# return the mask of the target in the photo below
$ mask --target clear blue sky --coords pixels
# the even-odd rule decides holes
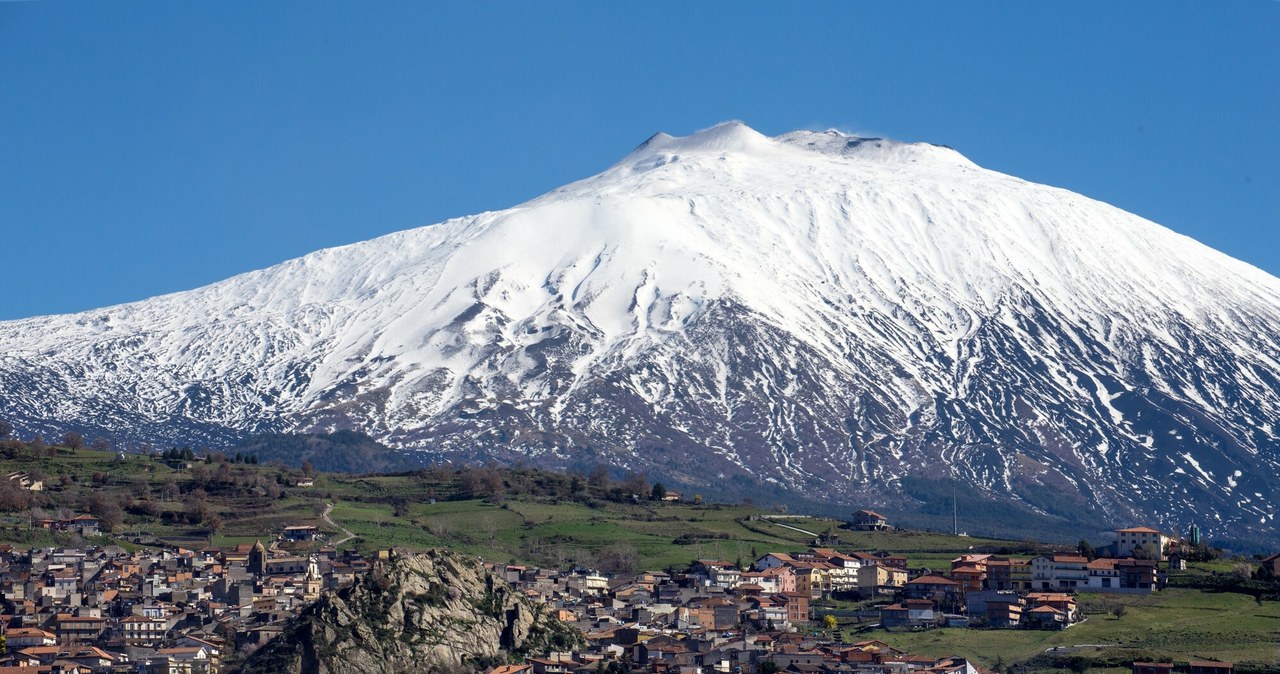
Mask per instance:
[[[604,168],[658,130],[682,135],[726,119],[741,119],[764,133],[828,127],[952,145],[982,166],[1074,190],[1137,213],[1280,275],[1280,2],[1042,2],[726,3],[462,2],[450,8],[427,2],[180,2],[95,0],[91,2],[0,2],[0,319],[88,309],[202,285],[319,249],[479,211],[503,208]]]

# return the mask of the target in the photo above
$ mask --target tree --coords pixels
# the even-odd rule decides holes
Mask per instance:
[[[608,470],[604,465],[597,464],[592,470],[588,476],[588,484],[592,487],[598,490],[605,490],[609,487],[610,479]]]
[[[129,512],[149,519],[158,517],[162,514],[163,510],[156,502],[145,498],[135,502],[128,510]]]
[[[667,493],[665,486],[660,482],[655,482],[651,491],[651,498],[654,500],[663,500]]]
[[[301,466],[301,470],[305,476],[309,477],[313,476],[314,472],[314,468],[312,464],[309,460],[304,460]]]
[[[837,628],[837,619],[832,615],[828,614],[823,616],[822,623],[824,629],[831,630]]]
[[[490,466],[483,467],[472,467],[464,469],[459,476],[460,485],[465,495],[471,498],[495,498],[502,495],[504,488],[503,479],[501,473],[496,467]]]
[[[632,496],[630,495],[642,496],[650,492],[650,487],[646,477],[643,473],[631,472],[621,487],[624,496]]]
[[[600,552],[598,561],[600,570],[605,573],[617,573],[621,574],[634,573],[638,565],[639,555],[634,545],[625,542],[621,542],[603,548]]]
[[[1125,604],[1121,604],[1117,603],[1112,606],[1110,610],[1110,614],[1115,617],[1113,618],[1119,619],[1123,617],[1127,612],[1127,607]]]
[[[109,451],[111,447],[110,441],[102,436],[96,436],[92,442],[91,446],[94,450],[101,451]]]
[[[212,518],[216,517],[217,513],[208,503],[204,498],[197,497],[188,502],[187,513],[188,520],[193,524],[198,524],[203,523],[207,525],[211,523]]]
[[[0,511],[14,512],[25,510],[31,506],[31,496],[30,492],[22,488],[16,481],[5,479],[0,475]]]
[[[61,436],[60,443],[65,446],[73,450],[83,449],[85,446],[85,441],[83,435],[77,432],[72,431],[68,431]]]
[[[1080,555],[1085,557],[1090,560],[1095,559],[1096,555],[1095,549],[1086,539],[1081,539],[1078,543],[1077,549]]]
[[[0,440],[7,440],[13,435],[14,427],[10,423],[0,418]]]
[[[116,499],[102,494],[94,494],[88,498],[86,505],[89,513],[98,518],[105,530],[110,531],[118,529],[123,521],[123,510]]]
[[[1133,556],[1135,559],[1148,560],[1158,560],[1160,557],[1160,552],[1158,546],[1152,543],[1148,543],[1140,546],[1136,546],[1133,551]]]

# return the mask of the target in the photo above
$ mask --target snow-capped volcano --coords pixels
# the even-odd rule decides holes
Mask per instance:
[[[226,438],[249,431],[357,428],[395,445],[470,459],[493,457],[563,465],[602,463],[648,471],[690,484],[746,490],[773,484],[814,497],[911,509],[918,480],[958,478],[992,497],[1073,521],[1158,523],[1169,528],[1195,522],[1214,532],[1273,534],[1280,451],[1280,280],[1151,222],[1079,195],[982,169],[947,147],[802,131],[771,138],[732,122],[684,138],[657,134],[606,171],[516,206],[322,251],[196,290],[84,313],[0,323],[0,415],[31,429],[70,425],[133,439]]]

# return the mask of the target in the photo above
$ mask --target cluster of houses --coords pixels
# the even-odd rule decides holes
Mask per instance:
[[[1074,554],[1048,554],[1028,559],[974,553],[955,557],[947,571],[909,570],[907,557],[887,552],[842,552],[830,547],[813,547],[801,552],[768,552],[746,569],[722,560],[696,560],[683,572],[606,576],[575,569],[568,572],[502,564],[492,564],[494,571],[527,595],[554,606],[561,619],[574,625],[585,635],[589,646],[579,652],[554,654],[495,669],[494,674],[586,673],[600,671],[605,663],[627,663],[620,671],[701,673],[716,672],[863,672],[869,674],[915,672],[967,672],[980,670],[960,658],[933,658],[905,653],[877,640],[844,644],[841,632],[822,630],[824,609],[813,609],[814,601],[833,596],[885,601],[874,608],[847,612],[857,619],[889,629],[926,629],[942,626],[1002,628],[1063,629],[1083,619],[1075,592],[1151,593],[1163,586],[1166,577],[1158,559],[1171,538],[1147,528],[1117,531],[1117,548],[1129,556],[1092,559]],[[886,526],[869,510],[861,525],[868,528]],[[1157,559],[1141,558],[1154,548]]]
[[[280,632],[287,621],[324,591],[353,583],[371,564],[356,553],[323,548],[308,558],[272,552],[259,543],[228,548],[184,549],[148,549],[131,553],[116,545],[78,549],[20,549],[0,545],[0,633],[5,647],[0,651],[0,673],[49,674],[217,674],[222,656],[236,649],[265,642]]]
[[[642,672],[661,674],[761,673],[765,672],[893,674],[976,674],[983,671],[958,656],[939,658],[908,653],[880,641],[845,642],[840,631],[814,630],[812,602],[823,590],[795,584],[798,576],[786,565],[764,567],[764,560],[776,561],[783,556],[771,552],[752,570],[743,571],[722,560],[697,560],[681,573],[653,572],[607,576],[580,569],[566,571],[493,563],[493,571],[526,595],[554,607],[559,618],[577,628],[586,638],[586,648],[528,659],[524,664],[498,666],[489,674],[594,674],[601,671]],[[786,558],[806,557],[811,553],[798,553]]]
[[[324,548],[305,558],[270,549],[259,543],[228,548],[126,550],[115,545],[82,549],[18,549],[0,546],[0,633],[6,645],[0,657],[0,674],[218,674],[226,654],[266,643],[281,632],[288,620],[324,592],[351,584],[373,564],[356,553]],[[530,597],[553,604],[559,618],[581,629],[590,647],[571,653],[547,653],[509,671],[535,674],[596,671],[606,663],[626,664],[626,671],[692,674],[706,672],[859,672],[865,674],[976,674],[980,671],[962,659],[915,656],[880,642],[842,643],[838,632],[821,638],[800,634],[796,627],[812,625],[811,600],[823,592],[821,586],[802,586],[788,564],[732,573],[729,563],[705,560],[678,574],[652,573],[606,576],[579,569],[566,572],[504,564],[488,564],[494,573]],[[906,566],[904,558],[888,555],[878,558]],[[291,536],[308,537],[306,529],[290,529]]]
[[[88,514],[82,514],[69,518],[40,519],[34,523],[40,528],[55,531],[74,532],[84,536],[98,536],[101,532],[101,519]]]
[[[1118,530],[1114,557],[1091,559],[1074,554],[1048,554],[1028,559],[974,553],[957,556],[946,571],[908,568],[908,558],[888,552],[841,552],[832,547],[765,553],[746,568],[721,560],[697,560],[684,570],[607,576],[579,568],[564,571],[498,563],[487,564],[494,573],[527,596],[547,604],[584,635],[587,647],[569,653],[551,653],[493,670],[495,674],[584,674],[603,670],[663,674],[743,673],[977,674],[981,670],[960,657],[935,658],[907,653],[880,641],[847,642],[822,619],[834,611],[814,608],[814,602],[831,596],[869,600],[875,606],[841,615],[889,629],[928,629],[939,626],[1062,629],[1082,619],[1075,591],[1150,593],[1166,580],[1160,562],[1170,538],[1148,528]],[[125,550],[119,547],[21,550],[0,546],[0,637],[0,673],[218,674],[224,654],[266,643],[283,629],[287,621],[324,592],[351,584],[372,565],[357,553],[325,547],[303,558],[258,543],[227,548]],[[279,537],[284,541],[321,541],[317,526],[288,526]],[[47,521],[50,528],[83,530],[95,523],[77,518]],[[887,526],[878,514],[866,510],[859,525],[871,529]]]
[[[952,560],[949,572],[908,571],[906,557],[886,552],[840,552],[831,548],[815,547],[803,552],[771,552],[755,560],[751,570],[742,570],[725,561],[696,561],[691,571],[706,577],[708,585],[745,597],[802,595],[813,599],[833,595],[868,600],[882,597],[895,600],[879,608],[879,621],[887,628],[907,627],[915,629],[944,626],[1028,627],[1054,629],[1066,627],[1082,618],[1075,605],[1074,592],[1150,593],[1164,586],[1167,576],[1158,559],[1109,557],[1092,559],[1076,554],[1047,554],[1032,558],[1005,557],[988,554],[964,554]],[[1163,550],[1169,539],[1165,536],[1158,549]],[[1134,549],[1119,548],[1132,556]],[[1147,545],[1145,539],[1133,546]],[[1118,532],[1151,531],[1138,529]]]

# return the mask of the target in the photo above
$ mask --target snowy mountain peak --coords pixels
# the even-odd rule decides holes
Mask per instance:
[[[664,133],[656,135],[645,144],[647,150],[677,153],[700,152],[768,152],[772,145],[770,139],[741,122],[729,121],[702,130],[688,136],[680,137],[673,137]]]
[[[46,434],[68,427],[153,443],[225,443],[252,431],[360,429],[390,443],[454,460],[497,459],[582,467],[605,461],[707,491],[778,490],[908,512],[928,505],[920,480],[962,479],[982,498],[1002,501],[1073,526],[1142,521],[1174,528],[1195,519],[1205,530],[1274,537],[1280,450],[1280,280],[1141,218],[1074,194],[979,168],[948,147],[801,130],[769,138],[740,123],[726,123],[683,137],[657,134],[608,170],[519,205],[327,250],[196,290],[87,313],[0,323],[0,416]]]
[[[687,136],[676,137],[663,132],[655,134],[622,159],[615,167],[642,170],[701,156],[722,157],[729,155],[744,155],[767,156],[777,154],[782,148],[777,142],[740,122],[731,121],[719,124]]]
[[[910,143],[875,137],[861,137],[832,129],[822,132],[798,130],[773,138],[777,142],[834,156],[884,162],[934,162],[940,164],[976,168],[975,164],[950,147],[925,143]]]

